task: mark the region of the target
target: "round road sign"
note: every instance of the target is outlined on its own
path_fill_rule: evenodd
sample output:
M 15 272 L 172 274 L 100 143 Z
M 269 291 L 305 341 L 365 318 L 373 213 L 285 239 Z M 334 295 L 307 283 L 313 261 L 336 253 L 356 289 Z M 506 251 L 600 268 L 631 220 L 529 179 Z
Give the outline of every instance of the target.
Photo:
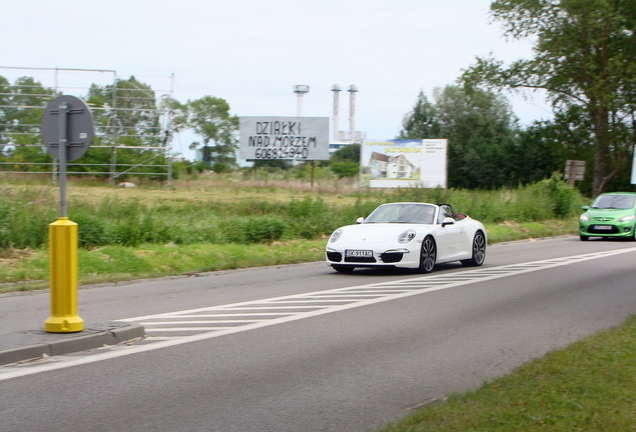
M 41 126 L 41 132 L 43 141 L 48 151 L 54 158 L 59 159 L 59 143 L 60 139 L 59 132 L 60 128 L 59 121 L 59 117 L 60 107 L 65 104 L 67 123 L 66 127 L 67 153 L 67 162 L 75 160 L 83 156 L 91 145 L 94 134 L 94 123 L 91 111 L 87 104 L 82 100 L 74 96 L 68 95 L 64 95 L 56 98 L 48 104 L 44 113 Z

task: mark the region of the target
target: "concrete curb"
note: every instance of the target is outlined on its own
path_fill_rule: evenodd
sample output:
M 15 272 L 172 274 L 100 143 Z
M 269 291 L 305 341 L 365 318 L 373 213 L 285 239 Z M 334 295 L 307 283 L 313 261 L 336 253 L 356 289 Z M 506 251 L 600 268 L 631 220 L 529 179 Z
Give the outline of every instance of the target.
M 108 330 L 86 335 L 66 338 L 49 342 L 34 344 L 22 347 L 8 349 L 0 351 L 0 365 L 4 365 L 17 362 L 49 356 L 58 356 L 97 348 L 107 345 L 115 345 L 132 339 L 145 337 L 145 330 L 143 326 L 137 323 L 126 323 L 126 325 Z

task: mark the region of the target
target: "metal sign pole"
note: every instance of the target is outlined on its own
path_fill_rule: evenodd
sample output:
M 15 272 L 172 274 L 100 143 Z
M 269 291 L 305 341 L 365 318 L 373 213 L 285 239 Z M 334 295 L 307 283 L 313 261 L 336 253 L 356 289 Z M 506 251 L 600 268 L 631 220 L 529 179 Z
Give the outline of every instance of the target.
M 58 161 L 59 170 L 60 218 L 49 225 L 50 279 L 51 314 L 45 322 L 45 328 L 47 332 L 60 333 L 79 332 L 83 330 L 83 320 L 77 312 L 78 261 L 77 257 L 78 239 L 78 225 L 68 219 L 66 192 L 67 184 L 67 164 L 85 154 L 92 140 L 94 133 L 94 123 L 89 107 L 81 100 L 73 96 L 63 95 L 50 102 L 43 116 L 41 131 L 43 140 L 50 154 Z
M 68 142 L 67 135 L 67 117 L 68 105 L 64 102 L 60 104 L 58 113 L 59 121 L 58 159 L 59 163 L 60 191 L 60 217 L 67 217 L 66 187 L 67 167 L 67 146 Z

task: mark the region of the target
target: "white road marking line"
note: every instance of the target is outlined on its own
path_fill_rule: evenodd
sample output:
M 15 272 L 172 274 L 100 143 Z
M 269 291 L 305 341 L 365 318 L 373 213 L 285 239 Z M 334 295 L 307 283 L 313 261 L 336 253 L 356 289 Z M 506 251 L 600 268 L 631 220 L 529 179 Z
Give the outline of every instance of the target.
M 230 327 L 181 327 L 177 328 L 152 328 L 152 332 L 189 332 L 196 331 L 200 332 L 202 330 L 210 331 L 214 331 L 221 330 L 229 328 Z
M 563 266 L 625 253 L 636 252 L 636 247 L 611 251 L 586 254 L 499 267 L 500 274 L 493 274 L 493 268 L 473 270 L 457 273 L 458 277 L 454 283 L 452 275 L 430 275 L 406 280 L 407 283 L 421 282 L 420 288 L 411 290 L 388 294 L 386 296 L 356 301 L 341 305 L 320 307 L 316 305 L 308 307 L 312 310 L 259 321 L 240 326 L 227 327 L 217 330 L 192 335 L 160 340 L 152 343 L 134 345 L 107 352 L 101 352 L 83 357 L 51 357 L 47 362 L 11 365 L 0 368 L 0 381 L 43 372 L 92 363 L 125 356 L 209 339 L 327 314 L 446 289 L 512 276 Z M 400 284 L 392 281 L 323 291 L 247 302 L 194 309 L 167 314 L 150 315 L 120 320 L 125 322 L 140 321 L 177 315 L 184 319 L 184 315 L 204 312 L 245 310 L 252 311 L 259 307 L 269 310 L 273 307 L 264 304 L 279 301 L 287 301 L 313 295 L 379 288 L 385 288 L 389 285 Z M 442 285 L 434 284 L 437 279 L 448 282 Z M 474 279 L 464 280 L 467 275 L 472 275 Z M 260 305 L 253 307 L 249 305 Z
M 285 316 L 289 315 L 294 312 L 278 313 L 268 313 L 264 312 L 262 313 L 236 313 L 214 314 L 203 314 L 205 315 L 194 314 L 188 316 L 199 318 L 216 317 L 230 317 L 243 316 L 241 317 L 248 316 Z M 183 317 L 180 315 L 176 315 L 172 316 L 168 316 L 162 317 L 168 319 L 173 318 L 178 319 Z
M 259 320 L 207 320 L 203 321 L 184 321 L 162 322 L 142 322 L 139 324 L 146 325 L 164 325 L 185 324 L 203 324 L 226 323 L 230 323 L 228 324 L 237 323 L 251 323 L 261 321 Z

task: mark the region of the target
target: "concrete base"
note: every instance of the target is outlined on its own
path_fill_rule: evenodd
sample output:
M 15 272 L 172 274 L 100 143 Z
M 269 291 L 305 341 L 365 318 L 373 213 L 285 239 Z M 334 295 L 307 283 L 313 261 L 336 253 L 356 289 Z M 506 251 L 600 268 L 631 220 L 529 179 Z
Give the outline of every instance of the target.
M 60 317 L 54 316 L 50 316 L 45 322 L 45 329 L 47 332 L 58 333 L 70 333 L 79 332 L 83 330 L 83 319 L 78 316 Z
M 43 330 L 34 330 L 0 335 L 0 365 L 4 365 L 17 362 L 49 356 L 64 355 L 102 347 L 106 345 L 114 345 L 145 336 L 145 330 L 143 326 L 137 323 L 110 322 L 90 325 L 85 331 L 69 334 L 58 334 L 48 333 Z

